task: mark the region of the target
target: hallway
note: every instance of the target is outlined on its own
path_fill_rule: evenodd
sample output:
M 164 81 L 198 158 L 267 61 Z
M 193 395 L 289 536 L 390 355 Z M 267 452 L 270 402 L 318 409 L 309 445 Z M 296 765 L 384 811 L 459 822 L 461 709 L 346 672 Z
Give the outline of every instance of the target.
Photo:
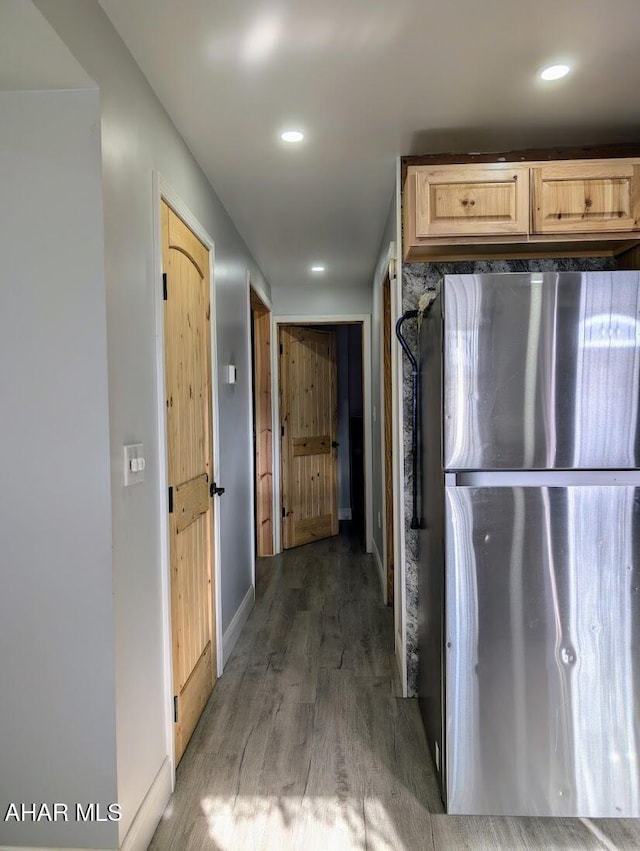
M 177 772 L 176 791 L 149 847 L 153 851 L 413 851 L 448 851 L 452 849 L 622 849 L 640 848 L 636 822 L 592 822 L 578 820 L 444 817 L 416 702 L 399 698 L 393 646 L 392 611 L 382 605 L 379 581 L 372 556 L 362 554 L 357 543 L 344 529 L 340 536 L 292 550 L 257 563 L 257 604 L 200 721 Z

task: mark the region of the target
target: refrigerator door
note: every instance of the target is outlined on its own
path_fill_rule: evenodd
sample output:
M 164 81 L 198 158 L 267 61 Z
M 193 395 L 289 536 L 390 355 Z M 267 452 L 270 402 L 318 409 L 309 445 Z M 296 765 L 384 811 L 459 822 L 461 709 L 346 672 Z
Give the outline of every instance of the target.
M 640 378 L 640 272 L 601 272 L 597 273 L 569 273 L 470 275 L 446 276 L 444 286 L 444 468 L 450 470 L 495 469 L 614 469 L 640 466 L 640 443 L 638 409 Z
M 640 807 L 640 489 L 628 485 L 570 487 L 447 487 L 446 492 L 446 739 L 448 812 L 457 814 L 540 815 L 596 817 L 639 817 Z

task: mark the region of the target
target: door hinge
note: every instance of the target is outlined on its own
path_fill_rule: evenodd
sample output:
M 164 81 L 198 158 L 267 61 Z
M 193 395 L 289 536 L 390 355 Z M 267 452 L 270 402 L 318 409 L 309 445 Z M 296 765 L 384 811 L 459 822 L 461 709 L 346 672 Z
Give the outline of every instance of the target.
M 163 273 L 162 277 L 163 279 L 163 300 L 167 300 L 168 296 L 167 277 L 167 273 Z
M 281 436 L 285 437 L 284 436 L 285 432 L 284 425 L 282 425 L 281 428 Z
M 280 356 L 281 355 L 283 355 L 283 344 L 280 344 L 279 349 Z
M 173 487 L 169 487 L 168 492 L 168 510 L 170 514 L 173 513 Z
M 178 696 L 174 694 L 173 700 L 174 722 L 175 723 L 179 722 L 178 721 Z
M 284 518 L 286 517 L 286 513 L 284 505 L 282 508 L 282 517 Z

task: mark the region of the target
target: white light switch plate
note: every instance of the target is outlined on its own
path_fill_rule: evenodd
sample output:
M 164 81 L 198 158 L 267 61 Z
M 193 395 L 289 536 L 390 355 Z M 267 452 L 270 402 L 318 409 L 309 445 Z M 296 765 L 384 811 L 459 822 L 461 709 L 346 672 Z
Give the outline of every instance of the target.
M 124 449 L 124 483 L 125 487 L 144 481 L 144 472 L 146 464 L 144 456 L 144 445 L 141 443 L 125 446 Z

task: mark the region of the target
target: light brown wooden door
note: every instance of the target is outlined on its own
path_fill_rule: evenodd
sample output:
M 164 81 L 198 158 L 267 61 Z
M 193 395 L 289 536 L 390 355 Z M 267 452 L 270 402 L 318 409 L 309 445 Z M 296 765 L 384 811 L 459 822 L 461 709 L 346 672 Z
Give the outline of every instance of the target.
M 213 503 L 209 488 L 213 478 L 209 251 L 164 201 L 162 207 L 163 257 L 166 291 L 164 333 L 168 460 L 172 642 L 176 764 L 180 760 L 214 685 L 214 668 L 216 656 L 213 593 L 214 564 L 213 527 Z
M 281 472 L 283 548 L 289 548 L 338 534 L 337 382 L 336 338 L 334 333 L 296 326 L 280 326 L 280 350 Z

